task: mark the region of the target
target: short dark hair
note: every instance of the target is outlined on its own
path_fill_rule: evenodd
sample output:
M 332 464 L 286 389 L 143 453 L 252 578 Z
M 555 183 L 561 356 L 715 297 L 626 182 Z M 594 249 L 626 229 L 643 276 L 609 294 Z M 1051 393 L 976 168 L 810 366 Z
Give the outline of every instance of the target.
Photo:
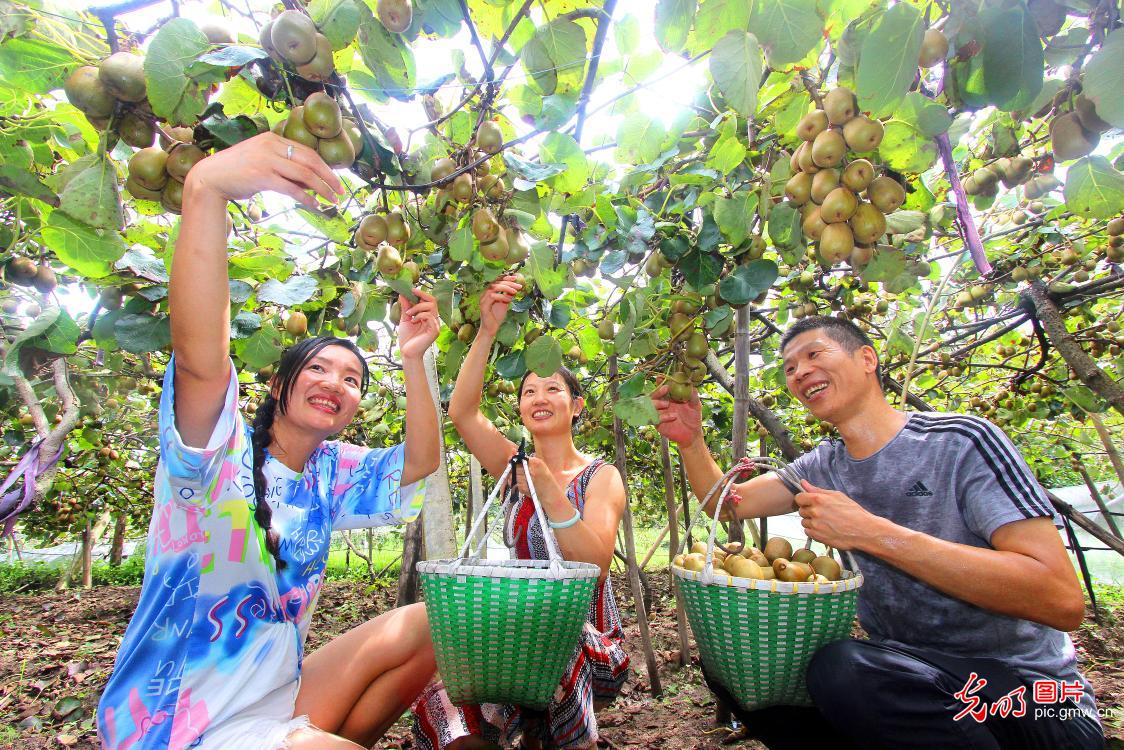
M 560 366 L 554 374 L 558 374 L 562 378 L 572 399 L 576 399 L 582 396 L 580 384 L 574 373 L 564 366 Z M 529 370 L 521 377 L 517 392 L 519 399 L 522 395 L 522 390 L 526 380 L 533 371 Z M 576 425 L 581 414 L 573 416 L 572 424 Z
M 882 383 L 882 372 L 877 350 L 869 336 L 853 322 L 844 318 L 825 316 L 809 316 L 798 321 L 792 325 L 782 334 L 779 349 L 782 355 L 785 348 L 794 338 L 804 333 L 815 330 L 823 330 L 827 336 L 840 345 L 850 354 L 865 346 L 871 347 L 879 361 L 875 372 L 880 388 Z

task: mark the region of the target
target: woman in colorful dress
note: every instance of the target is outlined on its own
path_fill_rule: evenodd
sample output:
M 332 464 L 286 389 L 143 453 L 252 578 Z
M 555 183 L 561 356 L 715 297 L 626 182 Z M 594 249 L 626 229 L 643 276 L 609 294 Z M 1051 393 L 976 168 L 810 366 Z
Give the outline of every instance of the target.
M 375 450 L 328 440 L 351 423 L 370 378 L 362 352 L 348 339 L 318 337 L 302 341 L 284 353 L 251 427 L 239 410 L 239 380 L 229 356 L 230 306 L 227 266 L 227 204 L 271 189 L 315 208 L 314 193 L 334 203 L 343 185 L 314 150 L 267 132 L 197 163 L 185 181 L 182 219 L 173 259 L 169 295 L 173 354 L 166 371 L 159 417 L 160 458 L 155 481 L 155 507 L 147 542 L 144 585 L 98 709 L 98 733 L 105 749 L 298 750 L 368 747 L 408 708 L 436 669 L 423 606 L 394 609 L 342 635 L 305 657 L 303 646 L 323 578 L 332 531 L 410 521 L 419 514 L 425 477 L 439 465 L 438 425 L 421 358 L 440 330 L 433 298 L 421 293 L 413 306 L 403 298 L 398 340 L 407 396 L 405 444 Z
M 595 747 L 598 736 L 594 708 L 614 700 L 627 678 L 629 659 L 623 647 L 621 622 L 608 573 L 613 556 L 618 526 L 626 505 L 622 477 L 613 465 L 580 453 L 574 445 L 573 428 L 585 404 L 575 377 L 564 368 L 546 378 L 528 372 L 519 388 L 519 414 L 533 440 L 535 455 L 528 460 L 532 482 L 564 559 L 592 563 L 601 567 L 601 576 L 579 644 L 546 711 L 533 713 L 517 706 L 491 704 L 454 707 L 440 682 L 427 687 L 415 707 L 414 736 L 419 747 L 430 750 L 463 750 L 499 746 L 576 750 Z M 505 277 L 492 284 L 480 299 L 480 328 L 461 369 L 450 401 L 449 416 L 472 454 L 493 477 L 500 477 L 517 449 L 479 409 L 485 369 L 497 333 L 520 286 L 514 277 Z M 526 478 L 519 476 L 520 497 L 506 509 L 505 538 L 514 541 L 512 551 L 519 559 L 547 559 L 546 544 L 527 491 Z

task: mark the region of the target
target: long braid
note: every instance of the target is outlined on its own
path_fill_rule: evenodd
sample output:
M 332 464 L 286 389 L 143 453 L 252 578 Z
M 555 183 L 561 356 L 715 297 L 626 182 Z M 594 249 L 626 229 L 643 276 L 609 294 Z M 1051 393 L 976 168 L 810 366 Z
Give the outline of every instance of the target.
M 264 473 L 265 451 L 271 441 L 270 430 L 273 424 L 278 402 L 271 394 L 258 408 L 254 421 L 251 441 L 253 452 L 253 471 L 255 495 L 254 516 L 256 521 L 266 534 L 266 547 L 276 561 L 277 571 L 283 570 L 287 565 L 280 555 L 280 538 L 278 532 L 272 528 L 272 509 L 265 499 L 266 483 Z

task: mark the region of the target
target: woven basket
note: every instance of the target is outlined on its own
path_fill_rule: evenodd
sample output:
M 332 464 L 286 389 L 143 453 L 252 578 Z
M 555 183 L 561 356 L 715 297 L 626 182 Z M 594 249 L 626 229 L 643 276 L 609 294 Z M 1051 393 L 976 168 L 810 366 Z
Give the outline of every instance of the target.
M 746 711 L 774 705 L 812 705 L 805 684 L 805 671 L 815 651 L 828 643 L 848 637 L 855 617 L 858 591 L 864 581 L 861 574 L 844 571 L 842 580 L 828 583 L 794 583 L 733 577 L 713 566 L 713 553 L 721 506 L 737 474 L 733 471 L 725 477 L 709 538 L 704 571 L 692 571 L 672 566 L 672 575 L 678 586 L 703 664 L 708 674 L 720 682 Z M 701 506 L 707 505 L 714 489 Z
M 562 560 L 532 485 L 530 494 L 547 543 L 549 560 L 486 560 L 479 557 L 487 540 L 486 528 L 472 557 L 467 556 L 470 544 L 511 469 L 510 464 L 479 513 L 459 558 L 417 563 L 434 645 L 438 669 L 450 699 L 454 704 L 506 703 L 537 709 L 546 709 L 578 644 L 601 569 L 595 564 Z

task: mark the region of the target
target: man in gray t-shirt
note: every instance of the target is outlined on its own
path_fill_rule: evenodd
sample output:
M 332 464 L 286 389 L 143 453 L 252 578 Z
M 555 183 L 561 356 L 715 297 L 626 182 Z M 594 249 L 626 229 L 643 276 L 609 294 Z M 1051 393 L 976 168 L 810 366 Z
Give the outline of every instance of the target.
M 738 517 L 751 518 L 799 511 L 808 536 L 836 549 L 852 551 L 865 578 L 859 593 L 859 618 L 871 640 L 837 642 L 818 651 L 806 675 L 816 709 L 767 709 L 744 716 L 748 730 L 772 748 L 805 746 L 823 741 L 850 742 L 857 747 L 1101 748 L 1104 742 L 1090 686 L 1077 671 L 1072 643 L 1064 631 L 1077 628 L 1084 614 L 1083 594 L 1055 527 L 1058 520 L 1048 499 L 1007 436 L 984 419 L 956 414 L 905 414 L 892 408 L 881 390 L 878 358 L 868 337 L 849 321 L 814 316 L 798 322 L 781 339 L 787 387 L 814 416 L 835 426 L 843 440 L 827 440 L 792 464 L 796 480 L 769 473 L 736 486 Z M 722 475 L 703 440 L 699 399 L 675 404 L 662 388 L 653 394 L 663 435 L 678 443 L 692 488 L 703 497 Z M 985 710 L 1004 701 L 1025 701 L 1026 713 Z M 1065 684 L 1071 711 L 1063 712 L 1049 700 Z

